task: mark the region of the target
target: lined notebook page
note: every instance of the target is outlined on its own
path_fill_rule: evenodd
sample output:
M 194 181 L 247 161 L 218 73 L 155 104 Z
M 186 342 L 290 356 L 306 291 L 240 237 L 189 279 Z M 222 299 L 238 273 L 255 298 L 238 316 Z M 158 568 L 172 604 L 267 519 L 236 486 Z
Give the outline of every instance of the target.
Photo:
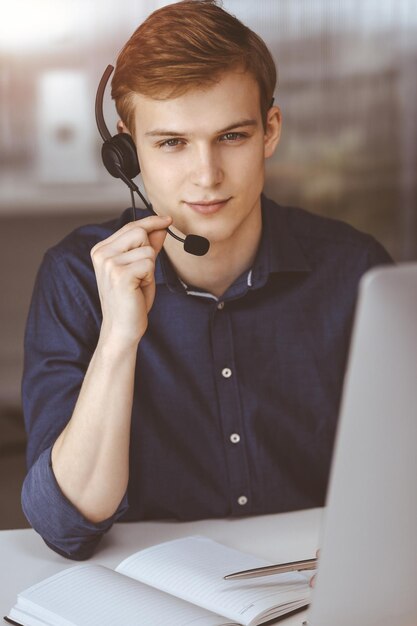
M 161 592 L 99 565 L 86 564 L 69 568 L 33 586 L 18 595 L 18 605 L 13 608 L 9 615 L 13 620 L 20 621 L 26 625 L 37 624 L 56 626 L 133 626 L 143 625 L 162 626 L 222 626 L 229 625 L 230 621 Z M 33 622 L 27 616 L 34 615 Z
M 211 610 L 243 624 L 257 623 L 257 617 L 273 607 L 286 604 L 285 611 L 301 606 L 307 602 L 310 593 L 307 576 L 297 573 L 282 574 L 260 578 L 236 581 L 230 580 L 224 581 L 223 576 L 231 572 L 269 565 L 269 562 L 233 549 L 203 537 L 189 537 L 157 545 L 137 553 L 127 558 L 118 566 L 117 570 L 153 586 Z M 282 611 L 274 611 L 271 616 L 279 615 Z

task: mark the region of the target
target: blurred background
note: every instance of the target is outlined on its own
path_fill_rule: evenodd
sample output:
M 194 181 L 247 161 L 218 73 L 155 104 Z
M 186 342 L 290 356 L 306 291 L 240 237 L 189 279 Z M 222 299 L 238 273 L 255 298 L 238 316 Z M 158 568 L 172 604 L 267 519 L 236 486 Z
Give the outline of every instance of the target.
M 24 527 L 27 523 L 20 509 L 20 488 L 25 472 L 24 456 L 25 438 L 20 401 L 24 325 L 35 275 L 45 250 L 78 225 L 117 217 L 129 204 L 129 193 L 123 184 L 107 175 L 100 161 L 101 142 L 94 121 L 94 101 L 97 84 L 107 64 L 113 63 L 126 40 L 149 13 L 170 2 L 154 0 L 17 0 L 2 3 L 0 27 L 0 462 L 0 528 Z M 280 203 L 298 205 L 324 215 L 339 218 L 377 237 L 397 261 L 417 260 L 417 2 L 411 0 L 226 0 L 222 5 L 262 36 L 276 59 L 280 78 L 275 100 L 283 112 L 283 136 L 275 157 L 268 162 L 266 193 Z M 116 114 L 106 91 L 105 115 L 110 130 L 116 132 Z

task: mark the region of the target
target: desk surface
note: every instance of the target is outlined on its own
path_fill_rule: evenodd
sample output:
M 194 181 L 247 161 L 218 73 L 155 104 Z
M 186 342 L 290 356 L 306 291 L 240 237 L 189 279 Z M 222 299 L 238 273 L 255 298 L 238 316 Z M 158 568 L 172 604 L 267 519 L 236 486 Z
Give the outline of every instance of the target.
M 168 540 L 195 534 L 204 535 L 232 547 L 246 551 L 278 563 L 313 557 L 318 546 L 322 513 L 322 509 L 312 509 L 304 511 L 246 518 L 219 520 L 206 520 L 195 522 L 155 522 L 117 523 L 103 539 L 95 555 L 89 560 L 113 568 L 131 553 L 155 544 Z M 18 592 L 43 579 L 75 563 L 56 554 L 46 546 L 40 536 L 31 529 L 0 531 L 0 619 L 6 614 L 15 603 Z M 280 622 L 286 626 L 300 626 L 305 618 L 305 611 Z

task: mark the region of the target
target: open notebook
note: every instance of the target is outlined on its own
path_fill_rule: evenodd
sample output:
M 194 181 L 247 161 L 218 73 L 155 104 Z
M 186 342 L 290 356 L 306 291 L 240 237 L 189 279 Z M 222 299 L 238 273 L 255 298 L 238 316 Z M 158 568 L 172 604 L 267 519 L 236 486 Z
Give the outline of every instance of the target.
M 228 547 L 203 537 L 188 537 L 156 545 L 131 555 L 114 570 L 95 564 L 84 564 L 71 567 L 29 588 L 18 595 L 17 602 L 7 618 L 25 626 L 112 626 L 119 624 L 126 626 L 150 625 L 155 626 L 222 626 L 237 624 L 249 626 L 263 623 L 308 605 L 310 593 L 309 582 L 313 572 L 276 574 L 259 579 L 224 581 L 223 576 L 233 571 L 265 566 L 271 563 Z

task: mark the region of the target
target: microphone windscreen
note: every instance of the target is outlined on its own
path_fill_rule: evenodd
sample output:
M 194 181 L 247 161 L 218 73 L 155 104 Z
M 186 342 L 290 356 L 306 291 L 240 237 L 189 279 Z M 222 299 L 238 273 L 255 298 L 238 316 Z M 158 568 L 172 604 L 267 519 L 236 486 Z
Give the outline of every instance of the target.
M 210 244 L 209 240 L 201 236 L 191 234 L 186 236 L 184 243 L 184 250 L 189 253 L 198 256 L 202 256 L 206 254 L 209 250 Z

